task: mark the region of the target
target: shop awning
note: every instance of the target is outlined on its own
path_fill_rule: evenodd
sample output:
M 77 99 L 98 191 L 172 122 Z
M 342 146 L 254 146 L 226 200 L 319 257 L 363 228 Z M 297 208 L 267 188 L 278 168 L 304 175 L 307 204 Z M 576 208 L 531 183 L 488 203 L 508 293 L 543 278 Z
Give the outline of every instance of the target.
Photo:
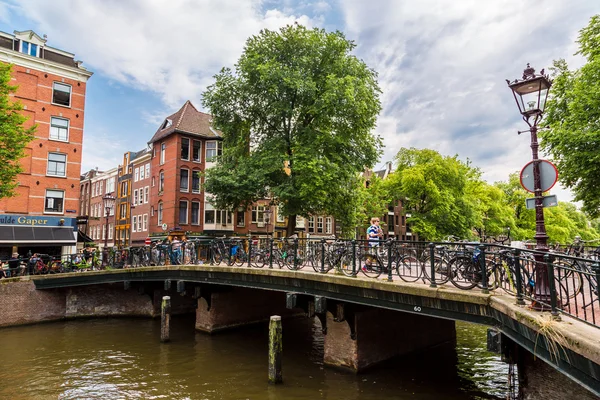
M 93 239 L 80 230 L 78 230 L 77 238 L 77 242 L 80 243 L 93 243 L 94 241 Z
M 22 245 L 26 244 L 31 246 L 42 245 L 71 246 L 76 244 L 76 238 L 72 227 L 44 227 L 38 226 L 34 227 L 28 226 L 0 226 L 0 244 L 17 245 Z

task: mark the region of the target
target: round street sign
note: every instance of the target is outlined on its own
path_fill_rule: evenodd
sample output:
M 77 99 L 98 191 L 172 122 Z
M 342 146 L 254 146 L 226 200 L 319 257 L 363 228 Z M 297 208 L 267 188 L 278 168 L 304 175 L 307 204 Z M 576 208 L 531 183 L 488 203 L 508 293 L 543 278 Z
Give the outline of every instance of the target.
M 152 244 L 151 243 L 151 238 L 149 237 L 148 236 L 145 240 L 145 244 L 148 245 Z
M 165 231 L 166 231 L 168 227 L 166 223 L 163 223 L 162 226 L 162 230 Z
M 539 160 L 540 177 L 541 185 L 541 191 L 544 192 L 549 190 L 556 184 L 558 177 L 558 171 L 555 165 L 546 160 Z M 520 176 L 520 182 L 522 187 L 529 192 L 535 192 L 535 188 L 533 170 L 534 161 L 531 161 L 525 165 L 521 171 Z

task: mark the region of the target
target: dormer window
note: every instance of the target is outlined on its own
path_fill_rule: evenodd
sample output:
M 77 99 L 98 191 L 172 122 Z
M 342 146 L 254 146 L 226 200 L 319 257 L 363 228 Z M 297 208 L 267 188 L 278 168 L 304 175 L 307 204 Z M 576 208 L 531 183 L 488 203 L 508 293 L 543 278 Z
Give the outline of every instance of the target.
M 39 46 L 35 44 L 29 42 L 23 41 L 21 41 L 21 52 L 27 54 L 31 56 L 38 57 L 38 52 Z
M 166 119 L 163 124 L 161 130 L 167 129 L 168 128 L 172 125 L 172 121 L 168 119 Z

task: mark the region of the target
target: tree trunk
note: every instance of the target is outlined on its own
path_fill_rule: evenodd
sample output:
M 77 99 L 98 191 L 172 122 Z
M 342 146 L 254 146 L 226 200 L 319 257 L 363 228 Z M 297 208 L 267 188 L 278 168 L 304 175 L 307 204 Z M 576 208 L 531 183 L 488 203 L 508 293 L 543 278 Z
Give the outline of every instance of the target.
M 288 220 L 286 232 L 286 237 L 289 237 L 296 233 L 295 231 L 296 225 L 296 215 L 290 215 L 289 217 L 288 215 Z

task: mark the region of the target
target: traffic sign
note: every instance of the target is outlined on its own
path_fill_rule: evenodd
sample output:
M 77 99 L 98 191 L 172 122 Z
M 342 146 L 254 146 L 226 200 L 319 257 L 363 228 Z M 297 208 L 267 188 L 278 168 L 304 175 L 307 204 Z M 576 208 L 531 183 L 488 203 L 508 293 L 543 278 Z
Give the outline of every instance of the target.
M 151 238 L 149 237 L 148 236 L 145 240 L 145 244 L 148 245 L 152 244 L 151 243 Z
M 555 195 L 550 195 L 548 196 L 543 196 L 543 208 L 557 206 L 558 204 L 557 196 Z M 526 201 L 526 208 L 529 209 L 535 209 L 535 197 L 533 198 L 527 198 Z
M 541 191 L 544 192 L 550 190 L 556 183 L 558 179 L 558 170 L 552 163 L 546 160 L 538 160 L 539 162 L 540 177 Z M 533 166 L 535 161 L 531 161 L 524 166 L 520 174 L 520 182 L 522 187 L 529 192 L 535 192 L 535 188 L 533 170 Z

